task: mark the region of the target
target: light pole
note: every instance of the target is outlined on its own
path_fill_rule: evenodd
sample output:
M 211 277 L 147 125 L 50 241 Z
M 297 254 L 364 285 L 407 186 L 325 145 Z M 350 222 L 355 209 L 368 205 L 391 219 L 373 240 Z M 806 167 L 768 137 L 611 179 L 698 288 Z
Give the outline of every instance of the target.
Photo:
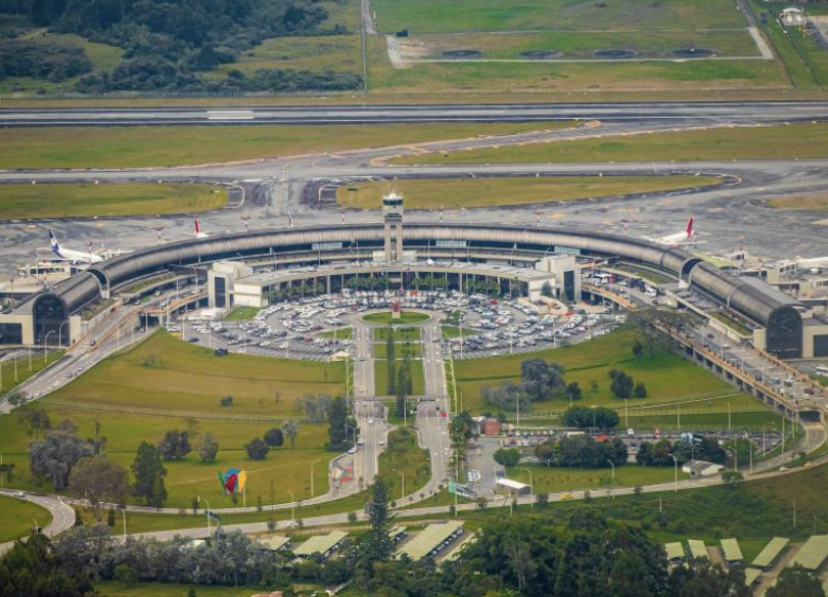
M 126 510 L 127 509 L 123 508 L 121 509 L 123 520 L 123 533 L 124 539 L 126 542 L 127 534 L 127 525 L 126 514 Z
M 212 536 L 211 535 L 211 531 L 210 510 L 210 506 L 209 501 L 205 498 L 198 496 L 197 499 L 199 504 L 203 498 L 207 506 L 205 510 L 205 514 L 207 521 L 208 537 Z
M 405 494 L 405 475 L 403 471 L 398 471 L 398 472 L 401 477 L 401 498 L 400 496 L 401 502 L 404 498 Z
M 48 343 L 49 335 L 55 333 L 54 330 L 50 330 L 52 331 L 47 332 L 44 339 L 44 363 L 45 365 L 47 359 L 47 355 Z
M 673 454 L 669 454 L 669 456 L 673 459 L 674 463 L 674 491 L 677 492 L 678 490 L 678 463 L 676 458 Z
M 296 504 L 295 497 L 292 491 L 288 490 L 289 495 L 290 493 L 291 499 L 291 522 L 295 521 L 294 509 Z
M 529 473 L 530 485 L 530 498 L 534 498 L 534 489 L 533 474 L 531 470 L 527 468 L 527 472 Z M 532 501 L 532 507 L 534 504 L 534 499 Z
M 607 462 L 611 465 L 612 473 L 611 471 L 612 484 L 614 487 L 615 481 L 615 466 L 614 462 L 610 459 L 608 457 Z
M 59 343 L 58 341 L 59 346 L 62 346 L 62 330 L 64 325 L 68 325 L 70 323 L 67 319 L 67 321 L 65 321 L 60 324 L 58 333 L 59 339 Z

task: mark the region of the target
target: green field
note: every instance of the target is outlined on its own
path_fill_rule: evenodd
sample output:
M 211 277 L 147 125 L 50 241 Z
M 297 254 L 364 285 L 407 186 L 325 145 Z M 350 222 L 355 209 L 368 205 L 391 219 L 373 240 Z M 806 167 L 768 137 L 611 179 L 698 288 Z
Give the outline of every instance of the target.
M 424 313 L 408 311 L 401 311 L 399 318 L 393 318 L 391 311 L 383 311 L 364 315 L 362 318 L 365 323 L 387 325 L 406 325 L 423 322 L 429 320 L 430 316 Z
M 29 367 L 30 359 L 27 357 L 7 360 L 0 363 L 0 395 L 4 395 L 52 363 L 63 355 L 63 351 L 52 351 L 46 354 L 44 359 L 43 351 L 36 351 L 32 350 L 31 369 Z
M 418 342 L 420 339 L 420 329 L 415 327 L 410 327 L 398 328 L 394 327 L 393 332 L 395 342 L 404 342 L 409 341 Z M 373 337 L 376 342 L 387 340 L 390 328 L 386 327 L 373 328 Z
M 253 319 L 260 310 L 259 308 L 242 306 L 244 307 L 237 307 L 230 312 L 224 317 L 224 321 L 238 322 L 239 321 L 248 321 Z
M 343 327 L 335 330 L 331 330 L 320 332 L 316 334 L 318 337 L 325 338 L 335 338 L 338 340 L 348 340 L 352 338 L 353 332 L 353 328 L 349 327 Z
M 337 202 L 344 207 L 360 209 L 380 209 L 383 195 L 393 189 L 405 197 L 406 209 L 463 208 L 573 201 L 650 192 L 657 192 L 718 184 L 720 179 L 712 177 L 674 176 L 657 176 L 621 177 L 610 176 L 606 177 L 524 177 L 500 178 L 446 179 L 418 179 L 370 182 L 340 186 L 337 191 Z
M 425 394 L 425 382 L 424 378 L 423 365 L 421 360 L 411 360 L 410 362 L 412 381 L 412 395 L 417 396 L 421 396 Z M 385 395 L 388 382 L 388 378 L 386 361 L 377 359 L 374 363 L 375 379 L 375 391 L 376 395 L 381 396 Z M 397 367 L 401 366 L 402 360 L 398 356 L 397 361 Z
M 289 361 L 243 355 L 214 356 L 212 351 L 180 341 L 160 331 L 131 351 L 103 362 L 52 395 L 37 402 L 38 407 L 45 408 L 54 424 L 69 418 L 79 427 L 79 437 L 92 437 L 95 419 L 101 423 L 103 435 L 108 437 L 108 455 L 114 461 L 129 467 L 141 440 L 157 443 L 168 429 L 191 429 L 199 435 L 211 431 L 221 447 L 216 463 L 201 464 L 195 450 L 184 461 L 167 463 L 168 474 L 166 484 L 170 496 L 166 506 L 187 507 L 196 494 L 206 497 L 213 507 L 231 507 L 230 497 L 222 495 L 215 471 L 241 465 L 249 471 L 247 504 L 254 506 L 259 495 L 268 504 L 272 480 L 275 502 L 289 501 L 289 490 L 300 500 L 310 497 L 311 462 L 317 462 L 313 470 L 315 496 L 327 490 L 327 462 L 334 454 L 324 451 L 328 428 L 323 424 L 301 423 L 294 450 L 287 445 L 272 451 L 264 461 L 250 461 L 243 446 L 287 417 L 300 417 L 304 414 L 295 399 L 306 394 L 339 394 L 343 388 L 344 370 L 340 363 Z M 47 490 L 31 478 L 26 451 L 30 436 L 14 414 L 0 418 L 0 439 L 6 461 L 15 464 L 17 477 L 12 486 L 30 490 Z M 220 397 L 234 396 L 233 406 L 219 406 Z
M 388 449 L 379 456 L 380 469 L 383 473 L 383 477 L 389 484 L 389 501 L 397 501 L 402 495 L 402 480 L 404 474 L 405 484 L 405 495 L 413 494 L 427 483 L 430 476 L 430 459 L 428 450 L 420 448 L 417 444 L 417 437 L 415 433 L 407 430 L 396 430 L 389 433 L 388 438 Z
M 191 585 L 184 585 L 168 583 L 142 582 L 137 582 L 126 587 L 121 583 L 114 581 L 102 581 L 95 584 L 96 589 L 102 597 L 186 597 Z M 194 586 L 199 597 L 237 597 L 251 595 L 261 591 L 252 587 L 248 588 L 202 585 Z
M 763 126 L 724 128 L 627 136 L 610 136 L 602 138 L 517 146 L 500 149 L 483 149 L 447 154 L 433 154 L 400 158 L 393 162 L 400 164 L 463 164 L 486 163 L 594 162 L 663 161 L 667 160 L 692 161 L 715 159 L 799 159 L 828 157 L 828 144 L 823 142 L 828 132 L 828 123 L 813 122 L 776 126 Z
M 52 519 L 51 514 L 44 508 L 28 501 L 6 496 L 0 496 L 0 543 L 12 541 L 29 535 L 32 531 L 36 521 L 39 528 L 44 528 L 50 524 Z
M 632 463 L 616 467 L 615 482 L 612 484 L 612 472 L 610 468 L 598 469 L 587 469 L 548 467 L 542 465 L 520 466 L 508 470 L 508 477 L 519 482 L 530 483 L 530 478 L 534 483 L 534 493 L 545 493 L 589 489 L 606 489 L 610 487 L 634 487 L 673 482 L 675 478 L 674 467 L 645 467 L 635 464 L 633 459 Z M 689 479 L 689 475 L 679 471 L 679 481 Z M 532 476 L 528 475 L 531 470 Z
M 301 126 L 221 126 L 199 127 L 178 126 L 116 127 L 64 127 L 58 128 L 0 129 L 0 169 L 108 168 L 147 167 L 234 161 L 297 155 L 322 151 L 337 151 L 468 137 L 485 134 L 506 134 L 571 126 L 571 123 L 512 123 L 466 124 L 439 123 L 435 124 L 391 124 L 366 127 L 361 125 Z
M 422 353 L 421 344 L 409 342 L 407 341 L 403 342 L 395 342 L 395 355 L 398 360 L 406 357 L 413 358 L 420 358 Z M 373 350 L 374 357 L 378 359 L 387 359 L 387 344 L 383 342 L 374 343 Z
M 148 215 L 158 215 L 199 212 L 221 208 L 227 203 L 228 189 L 202 184 L 175 184 L 117 183 L 113 184 L 18 184 L 0 185 L 0 219 L 29 219 Z
M 442 326 L 442 332 L 444 337 L 451 338 L 459 337 L 461 334 L 461 328 L 454 326 Z M 475 335 L 479 332 L 473 329 L 462 328 L 462 336 L 467 337 Z
M 813 194 L 804 194 L 800 195 L 793 195 L 775 198 L 767 200 L 766 203 L 770 208 L 821 211 L 828 211 L 828 195 Z
M 417 33 L 421 32 L 545 30 L 581 30 L 588 29 L 593 31 L 674 29 L 679 30 L 725 29 L 744 27 L 746 23 L 732 0 L 669 0 L 643 5 L 635 0 L 620 0 L 609 3 L 597 3 L 587 0 L 523 0 L 501 4 L 490 0 L 461 0 L 450 2 L 439 0 L 374 0 L 370 6 L 376 13 L 377 29 L 384 31 L 394 31 L 405 28 Z
M 498 411 L 497 405 L 484 403 L 480 395 L 481 388 L 486 385 L 497 386 L 505 379 L 518 380 L 521 361 L 530 358 L 542 358 L 547 361 L 561 363 L 566 369 L 566 382 L 577 381 L 583 392 L 582 399 L 576 403 L 583 406 L 597 405 L 616 409 L 624 422 L 624 401 L 611 396 L 608 371 L 614 368 L 622 370 L 646 384 L 648 395 L 645 399 L 629 399 L 627 403 L 630 426 L 646 427 L 660 421 L 669 422 L 675 421 L 678 414 L 688 424 L 690 415 L 706 416 L 722 424 L 722 413 L 727 413 L 729 403 L 732 413 L 750 413 L 762 420 L 759 424 L 775 421 L 775 415 L 751 397 L 738 393 L 728 384 L 702 369 L 672 353 L 660 352 L 653 357 L 634 358 L 630 348 L 636 332 L 630 329 L 617 331 L 602 337 L 572 346 L 525 354 L 454 361 L 458 392 L 462 392 L 463 406 L 475 413 Z M 570 406 L 566 398 L 532 404 L 533 413 L 560 413 Z M 591 381 L 597 382 L 597 389 L 592 390 Z

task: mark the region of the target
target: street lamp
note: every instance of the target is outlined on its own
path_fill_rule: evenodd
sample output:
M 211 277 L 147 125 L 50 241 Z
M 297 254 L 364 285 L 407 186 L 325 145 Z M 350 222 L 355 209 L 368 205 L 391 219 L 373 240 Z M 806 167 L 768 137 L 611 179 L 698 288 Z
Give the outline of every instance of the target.
M 611 475 L 612 479 L 612 483 L 614 487 L 615 481 L 615 466 L 614 462 L 610 459 L 608 457 L 607 462 L 610 464 L 612 471 Z
M 291 490 L 287 490 L 291 497 L 291 522 L 295 522 L 295 519 L 294 510 L 296 502 L 295 497 L 292 491 Z
M 200 504 L 202 499 L 204 500 L 207 506 L 205 510 L 205 514 L 207 521 L 208 537 L 212 536 L 211 535 L 211 531 L 210 510 L 211 508 L 209 502 L 206 498 L 202 498 L 201 496 L 198 496 L 197 499 Z
M 405 494 L 405 475 L 403 471 L 398 471 L 398 472 L 401 477 L 401 498 L 400 496 L 401 502 L 404 498 Z
M 45 365 L 47 359 L 48 339 L 50 334 L 55 334 L 54 330 L 50 330 L 52 331 L 47 332 L 44 338 L 44 363 Z
M 669 454 L 669 456 L 673 459 L 674 463 L 674 483 L 675 487 L 674 491 L 677 492 L 678 490 L 678 463 L 676 458 L 673 454 Z
M 71 323 L 67 320 L 68 321 L 65 321 L 60 324 L 58 333 L 59 339 L 59 346 L 63 346 L 62 341 L 62 330 L 63 326 L 68 324 Z

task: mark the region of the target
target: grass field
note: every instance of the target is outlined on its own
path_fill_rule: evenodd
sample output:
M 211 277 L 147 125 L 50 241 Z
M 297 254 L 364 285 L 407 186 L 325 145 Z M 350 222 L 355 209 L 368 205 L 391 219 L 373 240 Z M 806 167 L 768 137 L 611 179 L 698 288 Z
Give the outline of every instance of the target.
M 449 164 L 549 162 L 595 162 L 662 161 L 666 160 L 691 161 L 714 159 L 799 159 L 828 157 L 828 144 L 823 142 L 828 132 L 828 123 L 809 123 L 761 127 L 714 128 L 703 130 L 601 138 L 519 146 L 500 149 L 484 149 L 447 154 L 433 154 L 396 159 L 396 164 Z
M 813 194 L 796 194 L 793 195 L 775 198 L 765 201 L 770 208 L 820 211 L 828 211 L 828 195 Z
M 673 467 L 641 467 L 633 462 L 616 468 L 615 480 L 613 484 L 611 468 L 601 469 L 585 469 L 548 467 L 541 465 L 519 466 L 509 470 L 507 475 L 510 479 L 529 484 L 531 479 L 534 483 L 534 493 L 542 493 L 589 489 L 606 489 L 610 487 L 632 487 L 674 482 L 675 474 Z M 689 479 L 689 475 L 679 471 L 679 480 Z
M 233 322 L 244 321 L 248 321 L 253 319 L 259 311 L 260 309 L 253 307 L 237 307 L 225 316 L 223 320 Z
M 294 450 L 286 446 L 272 451 L 264 461 L 249 461 L 243 446 L 287 417 L 298 417 L 303 414 L 295 399 L 306 394 L 325 393 L 335 395 L 343 390 L 344 370 L 340 363 L 289 361 L 243 355 L 214 356 L 212 351 L 182 342 L 161 331 L 131 351 L 106 360 L 52 395 L 36 403 L 47 410 L 54 425 L 64 419 L 74 420 L 80 437 L 92 437 L 95 419 L 99 421 L 107 438 L 109 458 L 128 467 L 141 440 L 157 443 L 168 429 L 188 429 L 201 434 L 211 431 L 221 447 L 216 463 L 202 464 L 194 451 L 184 461 L 167 463 L 168 507 L 188 507 L 194 495 L 204 495 L 214 507 L 230 507 L 230 497 L 222 495 L 215 471 L 241 465 L 249 471 L 247 503 L 254 506 L 259 495 L 267 504 L 270 499 L 270 482 L 274 482 L 274 499 L 278 502 L 288 501 L 290 489 L 298 499 L 310 498 L 310 463 L 323 461 L 314 467 L 315 494 L 327 491 L 327 461 L 335 454 L 324 451 L 327 434 L 325 424 L 301 423 Z M 17 466 L 14 486 L 24 489 L 47 489 L 36 485 L 29 472 L 26 450 L 30 437 L 15 415 L 0 418 L 0 445 L 4 445 L 4 458 Z M 235 398 L 232 407 L 220 407 L 219 398 L 230 395 Z
M 342 340 L 351 339 L 353 334 L 353 328 L 347 327 L 339 328 L 335 330 L 331 330 L 320 332 L 316 334 L 319 337 L 324 338 L 328 338 Z
M 382 196 L 393 189 L 405 197 L 407 209 L 463 208 L 573 201 L 605 197 L 715 185 L 720 179 L 712 177 L 673 176 L 597 177 L 531 177 L 452 179 L 419 179 L 369 182 L 342 186 L 337 189 L 337 202 L 344 207 L 363 209 L 377 209 L 381 207 Z
M 401 359 L 407 356 L 410 358 L 420 358 L 422 353 L 421 347 L 420 343 L 407 342 L 395 342 L 395 355 L 397 359 Z M 374 343 L 373 349 L 374 357 L 380 359 L 387 359 L 387 346 L 385 342 Z
M 52 517 L 48 510 L 30 502 L 12 497 L 0 496 L 0 544 L 27 536 L 32 532 L 36 520 L 39 528 L 43 528 L 50 524 Z
M 412 381 L 412 395 L 417 396 L 421 396 L 425 394 L 425 384 L 422 360 L 411 360 L 410 362 Z M 388 383 L 387 365 L 385 360 L 376 360 L 374 363 L 375 379 L 375 391 L 376 395 L 381 396 L 386 395 L 386 391 Z M 400 357 L 397 358 L 397 367 L 401 366 L 402 361 Z
M 366 323 L 388 325 L 404 325 L 418 323 L 429 320 L 430 316 L 424 313 L 408 311 L 401 311 L 399 318 L 392 318 L 392 311 L 383 311 L 364 315 L 362 318 Z
M 301 126 L 221 126 L 199 127 L 176 126 L 162 127 L 85 127 L 10 129 L 0 129 L 0 169 L 108 168 L 171 166 L 187 164 L 210 163 L 304 154 L 320 151 L 336 151 L 476 136 L 484 134 L 507 134 L 541 129 L 569 127 L 572 123 L 522 123 L 462 124 L 441 123 L 437 124 L 394 124 L 366 127 L 361 125 Z
M 405 327 L 401 328 L 394 328 L 393 331 L 395 342 L 399 342 L 412 341 L 416 342 L 420 340 L 420 329 L 413 327 Z M 373 337 L 376 342 L 384 341 L 387 340 L 390 328 L 386 327 L 373 328 Z
M 403 494 L 402 479 L 404 474 L 405 482 L 405 495 L 413 494 L 427 483 L 430 476 L 430 460 L 428 450 L 420 448 L 417 444 L 416 433 L 401 429 L 390 432 L 388 436 L 388 450 L 379 455 L 380 469 L 383 477 L 389 484 L 389 501 L 398 501 Z
M 185 585 L 168 583 L 138 582 L 127 586 L 115 581 L 102 581 L 95 584 L 96 589 L 102 597 L 186 597 L 191 585 Z M 204 585 L 196 585 L 195 589 L 198 597 L 237 597 L 255 594 L 261 590 L 252 587 L 248 588 Z
M 29 357 L 7 360 L 0 363 L 0 395 L 10 392 L 16 387 L 52 363 L 63 355 L 63 351 L 54 351 L 47 353 L 45 359 L 42 351 L 33 351 L 31 361 L 31 371 L 29 368 Z
M 582 0 L 522 0 L 518 2 L 499 3 L 488 0 L 459 0 L 451 3 L 438 0 L 374 0 L 371 5 L 376 14 L 377 28 L 383 31 L 394 31 L 407 28 L 416 33 L 427 31 L 442 31 L 584 30 L 588 29 L 593 31 L 675 29 L 682 30 L 722 29 L 744 27 L 746 23 L 732 0 L 669 0 L 643 5 L 635 0 L 621 0 L 605 4 Z
M 175 214 L 180 213 L 192 213 L 221 208 L 227 203 L 228 191 L 224 188 L 200 184 L 173 184 L 118 183 L 114 184 L 20 184 L 0 185 L 0 219 L 33 219 Z
M 775 420 L 775 416 L 751 397 L 738 393 L 730 386 L 713 375 L 672 353 L 662 352 L 653 357 L 634 358 L 630 347 L 636 332 L 632 330 L 620 330 L 605 336 L 569 347 L 550 349 L 533 353 L 458 361 L 454 362 L 458 392 L 462 392 L 463 407 L 475 413 L 486 412 L 497 412 L 498 406 L 484 403 L 479 393 L 484 385 L 497 386 L 505 379 L 518 380 L 521 362 L 528 358 L 542 358 L 547 361 L 561 363 L 566 369 L 566 382 L 577 381 L 584 395 L 577 404 L 584 406 L 598 405 L 616 409 L 624 420 L 624 402 L 611 395 L 608 371 L 614 368 L 624 371 L 646 384 L 648 395 L 646 399 L 631 399 L 627 401 L 630 426 L 644 427 L 653 422 L 646 420 L 655 417 L 672 422 L 678 414 L 687 424 L 691 415 L 706 416 L 721 423 L 721 413 L 727 413 L 728 403 L 733 413 L 754 413 L 764 423 Z M 532 411 L 536 413 L 560 413 L 570 406 L 568 400 L 561 399 L 532 404 Z M 597 389 L 591 389 L 592 381 L 597 382 Z

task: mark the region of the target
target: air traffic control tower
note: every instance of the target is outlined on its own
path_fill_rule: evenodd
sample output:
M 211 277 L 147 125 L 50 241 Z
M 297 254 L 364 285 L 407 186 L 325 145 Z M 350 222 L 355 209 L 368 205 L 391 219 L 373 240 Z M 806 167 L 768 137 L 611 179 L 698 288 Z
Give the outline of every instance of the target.
M 382 200 L 382 206 L 384 218 L 384 256 L 386 262 L 397 261 L 403 259 L 403 217 L 404 213 L 403 202 L 403 198 L 392 191 L 389 195 L 384 196 Z M 396 240 L 396 248 L 394 249 L 392 243 L 392 227 L 396 228 L 395 234 Z

